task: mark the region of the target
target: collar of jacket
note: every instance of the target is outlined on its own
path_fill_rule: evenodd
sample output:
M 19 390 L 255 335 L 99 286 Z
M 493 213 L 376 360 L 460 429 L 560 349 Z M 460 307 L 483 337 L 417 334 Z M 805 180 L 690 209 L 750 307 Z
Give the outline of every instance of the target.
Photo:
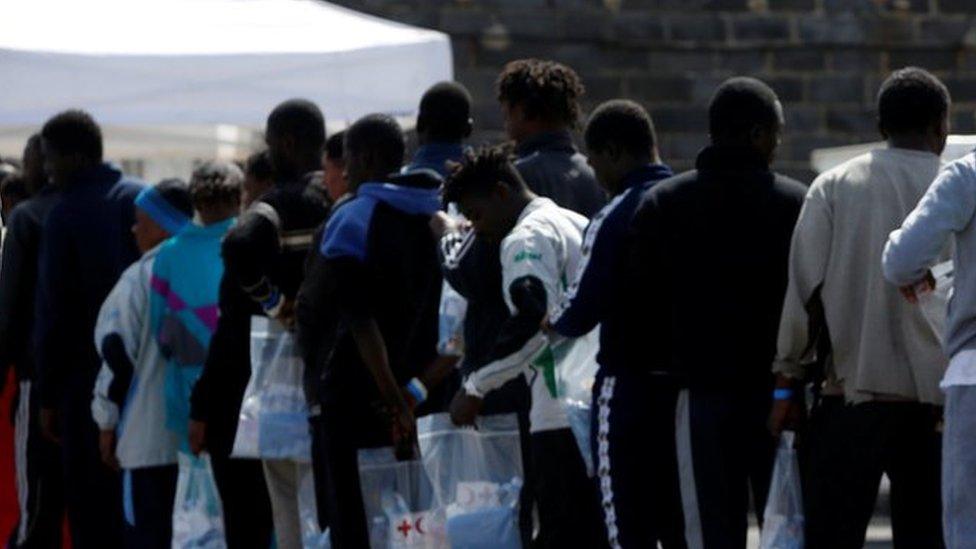
M 671 177 L 673 173 L 670 167 L 664 164 L 647 164 L 634 170 L 624 177 L 621 187 L 621 192 L 632 187 L 638 185 L 651 181 L 656 181 Z
M 700 151 L 696 161 L 696 168 L 701 171 L 709 171 L 736 172 L 749 171 L 770 172 L 768 161 L 760 153 L 749 147 L 739 146 L 723 146 L 711 145 Z
M 543 132 L 530 137 L 524 140 L 516 146 L 515 151 L 517 156 L 521 158 L 540 151 L 558 151 L 576 153 L 576 148 L 573 142 L 571 133 L 567 130 L 559 130 L 557 131 Z
M 403 169 L 403 173 L 425 168 L 430 169 L 436 172 L 442 177 L 447 177 L 449 173 L 446 165 L 448 161 L 460 162 L 464 153 L 464 147 L 459 143 L 437 142 L 431 142 L 423 145 L 418 148 L 410 164 Z
M 90 186 L 90 184 L 107 183 L 117 183 L 123 176 L 121 169 L 109 163 L 101 163 L 97 165 L 76 174 L 72 177 L 70 183 L 66 186 L 70 190 L 81 190 Z

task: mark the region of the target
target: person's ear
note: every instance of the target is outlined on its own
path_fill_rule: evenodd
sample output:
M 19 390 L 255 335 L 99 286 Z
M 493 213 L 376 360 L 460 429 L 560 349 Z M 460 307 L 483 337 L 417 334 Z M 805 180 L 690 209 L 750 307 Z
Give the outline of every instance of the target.
M 511 189 L 508 185 L 500 181 L 495 183 L 495 186 L 493 190 L 493 195 L 501 201 L 506 201 L 509 197 L 511 193 Z

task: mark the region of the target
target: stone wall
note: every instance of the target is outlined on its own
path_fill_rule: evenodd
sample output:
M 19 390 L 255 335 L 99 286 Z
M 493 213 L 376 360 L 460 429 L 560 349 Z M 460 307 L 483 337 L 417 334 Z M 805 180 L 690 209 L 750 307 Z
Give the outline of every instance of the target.
M 776 167 L 809 183 L 809 154 L 813 148 L 876 140 L 874 100 L 879 83 L 890 70 L 908 65 L 920 65 L 943 77 L 953 96 L 953 132 L 976 133 L 976 0 L 337 0 L 340 4 L 395 20 L 445 31 L 452 36 L 456 77 L 468 86 L 476 100 L 477 142 L 500 137 L 501 120 L 491 87 L 500 68 L 507 60 L 528 56 L 550 58 L 569 64 L 579 72 L 587 88 L 586 109 L 610 97 L 628 97 L 642 102 L 655 118 L 665 159 L 681 170 L 688 167 L 707 139 L 705 106 L 716 85 L 729 75 L 742 74 L 757 76 L 772 84 L 783 101 L 788 125 Z

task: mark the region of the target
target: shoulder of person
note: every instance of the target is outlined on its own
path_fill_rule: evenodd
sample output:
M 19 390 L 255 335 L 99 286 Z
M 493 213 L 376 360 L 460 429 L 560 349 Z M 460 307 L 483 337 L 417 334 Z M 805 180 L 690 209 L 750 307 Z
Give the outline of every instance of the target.
M 798 202 L 802 202 L 807 194 L 808 187 L 799 181 L 788 176 L 774 172 L 774 184 L 777 190 L 786 197 L 794 200 Z

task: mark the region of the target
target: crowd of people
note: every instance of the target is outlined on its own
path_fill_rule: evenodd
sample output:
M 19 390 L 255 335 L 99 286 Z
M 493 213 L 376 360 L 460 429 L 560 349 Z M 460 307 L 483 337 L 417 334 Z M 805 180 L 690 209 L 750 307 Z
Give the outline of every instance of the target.
M 517 414 L 525 479 L 518 519 L 524 547 L 745 548 L 750 509 L 761 525 L 779 436 L 796 431 L 802 474 L 807 548 L 861 548 L 884 474 L 889 477 L 895 547 L 976 547 L 976 422 L 976 255 L 976 155 L 942 166 L 940 159 L 949 132 L 950 91 L 930 72 L 912 67 L 892 72 L 877 94 L 878 130 L 887 144 L 821 174 L 809 187 L 770 170 L 784 129 L 784 110 L 773 88 L 754 78 L 734 77 L 718 86 L 708 107 L 709 140 L 692 170 L 675 175 L 659 151 L 652 118 L 643 106 L 623 98 L 600 104 L 585 120 L 577 149 L 584 85 L 571 67 L 530 58 L 505 65 L 495 89 L 510 143 L 471 149 L 471 96 L 458 82 L 438 83 L 421 97 L 416 127 L 418 147 L 407 163 L 404 132 L 393 117 L 373 113 L 328 137 L 320 108 L 306 99 L 285 100 L 267 116 L 266 148 L 240 163 L 205 161 L 189 177 L 145 185 L 103 160 L 101 131 L 92 116 L 75 109 L 53 116 L 26 145 L 22 161 L 1 171 L 5 230 L 0 278 L 0 368 L 14 367 L 19 385 L 15 451 L 20 518 L 9 547 L 59 547 L 65 510 L 75 548 L 170 547 L 179 453 L 208 454 L 222 505 L 228 547 L 302 547 L 298 485 L 311 472 L 318 522 L 336 548 L 368 548 L 370 536 L 356 457 L 363 448 L 393 447 L 401 460 L 416 457 L 417 416 L 443 412 L 462 427 L 488 414 Z M 254 317 L 294 335 L 303 365 L 311 461 L 235 456 L 244 395 L 251 378 Z M 582 456 L 556 382 L 561 364 L 589 342 L 598 342 L 590 424 L 592 456 Z M 931 268 L 952 259 L 954 294 L 943 324 L 926 315 L 937 285 Z M 438 346 L 445 299 L 452 292 L 467 302 L 459 342 Z

